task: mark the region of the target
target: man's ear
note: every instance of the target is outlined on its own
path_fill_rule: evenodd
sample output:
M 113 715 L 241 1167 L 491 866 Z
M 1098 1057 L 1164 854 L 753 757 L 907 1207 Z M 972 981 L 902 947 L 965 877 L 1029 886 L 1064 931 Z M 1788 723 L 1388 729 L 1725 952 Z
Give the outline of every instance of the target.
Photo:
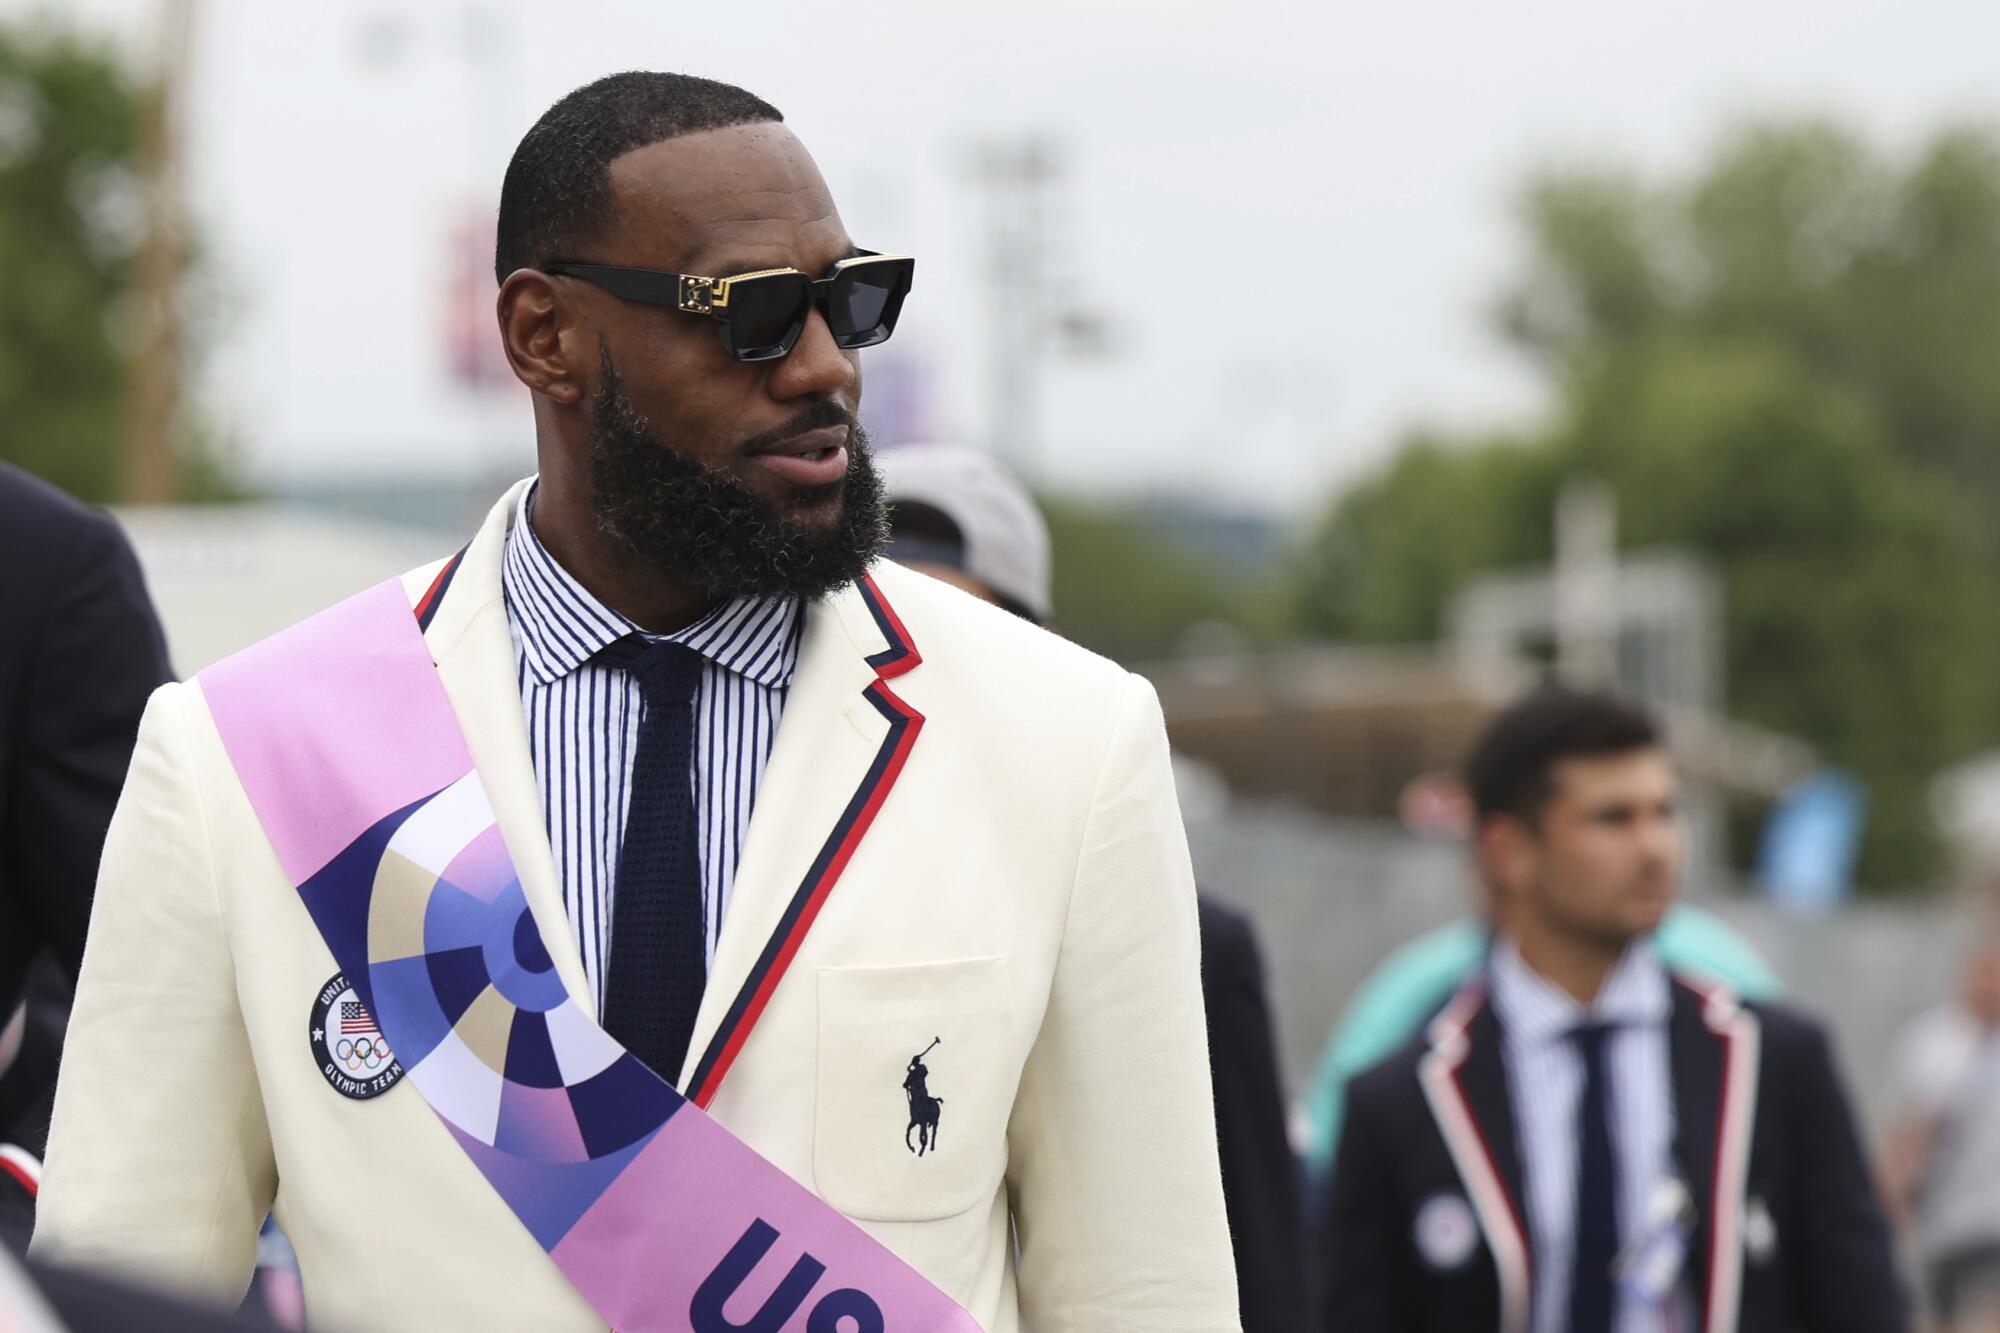
M 517 378 L 532 391 L 566 407 L 581 402 L 588 392 L 577 357 L 583 342 L 582 332 L 557 281 L 539 270 L 522 268 L 511 273 L 501 287 L 495 307 L 505 353 Z
M 1491 893 L 1503 901 L 1494 905 L 1504 908 L 1506 899 L 1535 875 L 1539 848 L 1532 829 L 1518 817 L 1505 813 L 1490 815 L 1480 822 L 1475 832 L 1474 847 L 1481 877 Z

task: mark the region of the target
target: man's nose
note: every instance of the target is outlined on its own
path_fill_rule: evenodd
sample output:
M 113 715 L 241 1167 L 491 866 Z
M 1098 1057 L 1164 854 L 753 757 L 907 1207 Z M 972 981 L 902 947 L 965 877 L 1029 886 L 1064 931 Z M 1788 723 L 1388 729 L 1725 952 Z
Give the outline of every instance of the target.
M 774 367 L 770 381 L 770 390 L 774 397 L 785 400 L 807 397 L 835 397 L 850 389 L 857 373 L 854 357 L 836 344 L 824 315 L 815 304 L 809 313 L 805 326 L 791 352 Z
M 1677 818 L 1670 814 L 1660 814 L 1644 821 L 1641 830 L 1641 847 L 1650 859 L 1665 861 L 1671 860 L 1679 848 L 1680 830 Z

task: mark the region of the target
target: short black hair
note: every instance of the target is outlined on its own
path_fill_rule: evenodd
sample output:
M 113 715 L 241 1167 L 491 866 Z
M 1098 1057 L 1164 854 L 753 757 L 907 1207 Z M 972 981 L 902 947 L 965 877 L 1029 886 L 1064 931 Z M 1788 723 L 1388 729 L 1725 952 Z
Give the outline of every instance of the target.
M 1534 823 L 1552 792 L 1552 770 L 1558 762 L 1569 758 L 1613 756 L 1660 745 L 1660 731 L 1654 720 L 1637 706 L 1611 695 L 1548 685 L 1531 693 L 1496 713 L 1474 744 L 1465 764 L 1464 780 L 1479 822 L 1503 813 Z
M 500 282 L 517 269 L 537 267 L 581 254 L 580 247 L 595 237 L 610 220 L 612 197 L 609 167 L 614 159 L 636 148 L 688 134 L 746 124 L 783 121 L 781 113 L 767 102 L 732 84 L 684 74 L 632 71 L 606 76 L 564 95 L 539 118 L 517 146 L 503 180 L 496 231 L 495 275 Z

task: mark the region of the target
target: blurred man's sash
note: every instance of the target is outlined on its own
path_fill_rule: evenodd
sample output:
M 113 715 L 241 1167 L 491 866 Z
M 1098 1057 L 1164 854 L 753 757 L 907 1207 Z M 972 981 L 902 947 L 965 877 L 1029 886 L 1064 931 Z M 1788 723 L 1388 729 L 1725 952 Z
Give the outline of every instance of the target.
M 400 582 L 388 581 L 200 673 L 201 687 L 233 766 L 283 866 L 331 951 L 419 1091 L 503 1200 L 613 1329 L 832 1333 L 977 1333 L 978 1325 L 942 1292 L 817 1197 L 745 1145 L 623 1049 L 569 996 L 550 961 L 458 723 Z

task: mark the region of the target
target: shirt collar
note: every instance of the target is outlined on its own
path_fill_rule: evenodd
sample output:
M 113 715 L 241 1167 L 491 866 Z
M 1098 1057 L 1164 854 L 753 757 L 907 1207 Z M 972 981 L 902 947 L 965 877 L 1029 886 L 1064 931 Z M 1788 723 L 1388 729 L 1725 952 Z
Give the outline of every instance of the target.
M 1491 996 L 1497 1017 L 1510 1037 L 1533 1042 L 1558 1041 L 1579 1025 L 1589 1022 L 1604 1023 L 1619 1027 L 1639 1027 L 1664 1024 L 1670 1015 L 1671 993 L 1666 973 L 1648 941 L 1632 943 L 1609 973 L 1593 1004 L 1586 1006 L 1533 969 L 1522 958 L 1512 938 L 1502 936 L 1495 944 L 1489 964 Z
M 570 673 L 616 640 L 643 630 L 585 589 L 542 545 L 528 520 L 538 481 L 523 490 L 506 541 L 502 573 L 503 589 L 528 670 L 545 686 Z M 681 643 L 715 664 L 768 688 L 787 687 L 796 666 L 803 607 L 795 595 L 734 597 L 689 626 L 670 634 L 646 636 Z

